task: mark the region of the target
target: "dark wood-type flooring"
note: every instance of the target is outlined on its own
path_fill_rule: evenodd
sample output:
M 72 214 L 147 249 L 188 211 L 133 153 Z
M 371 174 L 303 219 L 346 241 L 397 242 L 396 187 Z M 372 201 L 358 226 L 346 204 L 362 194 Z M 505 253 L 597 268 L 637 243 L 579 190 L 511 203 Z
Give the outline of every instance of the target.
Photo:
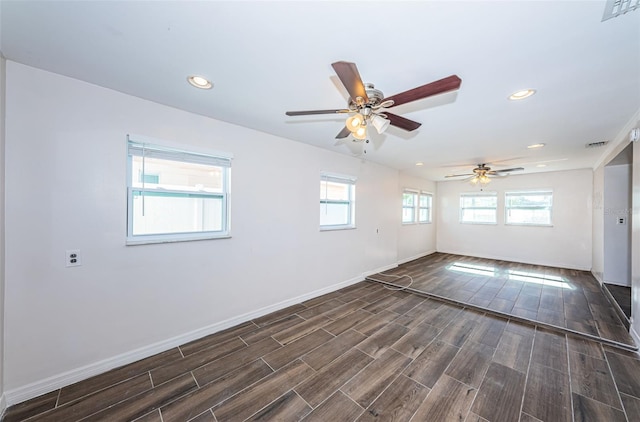
M 390 290 L 379 283 L 366 281 L 268 315 L 66 387 L 10 408 L 4 421 L 122 421 L 155 422 L 188 421 L 390 421 L 545 422 L 584 421 L 630 422 L 640 420 L 640 355 L 591 340 L 429 298 L 411 292 Z M 565 304 L 565 295 L 557 296 L 559 304 Z
M 415 260 L 383 274 L 408 275 L 413 278 L 412 290 L 454 301 L 464 306 L 483 308 L 508 317 L 523 318 L 551 328 L 557 327 L 600 338 L 623 345 L 636 346 L 625 325 L 596 280 L 590 272 L 438 253 Z M 408 286 L 409 279 L 377 274 L 371 277 L 400 286 Z
M 626 317 L 629 319 L 631 318 L 631 288 L 629 287 L 622 286 L 610 284 L 605 284 L 615 301 L 616 301 Z

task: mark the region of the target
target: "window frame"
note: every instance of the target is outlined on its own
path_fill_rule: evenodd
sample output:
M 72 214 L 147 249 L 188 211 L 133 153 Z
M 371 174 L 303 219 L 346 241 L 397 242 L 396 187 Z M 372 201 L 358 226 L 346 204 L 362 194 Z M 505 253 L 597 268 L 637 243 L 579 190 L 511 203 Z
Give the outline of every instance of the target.
M 459 210 L 459 223 L 462 224 L 498 225 L 498 191 L 490 191 L 488 192 L 484 191 L 479 193 L 477 192 L 460 193 Z M 490 222 L 474 221 L 465 221 L 463 218 L 465 209 L 493 210 L 495 214 L 495 221 Z M 466 197 L 494 197 L 496 202 L 495 207 L 463 207 L 462 201 Z
M 403 189 L 402 196 L 403 194 L 402 202 L 402 206 L 401 223 L 404 225 L 408 225 L 417 224 L 419 216 L 417 215 L 418 209 L 418 204 L 420 193 L 418 190 L 410 189 Z M 414 198 L 412 206 L 405 206 L 404 195 L 408 194 L 412 195 Z M 411 221 L 404 221 L 404 210 L 409 208 L 412 212 L 412 217 Z
M 431 224 L 433 220 L 432 214 L 433 206 L 433 194 L 425 191 L 421 191 L 418 198 L 418 214 L 417 218 L 419 224 Z M 423 221 L 420 218 L 420 212 L 423 208 L 428 210 L 427 215 L 427 219 Z M 421 206 L 420 200 L 423 196 L 429 199 L 429 205 L 426 207 Z
M 344 224 L 322 224 L 321 214 L 319 214 L 319 230 L 324 231 L 347 230 L 356 228 L 355 219 L 355 191 L 357 178 L 353 176 L 343 175 L 333 173 L 321 172 L 320 177 L 320 206 L 332 204 L 344 204 L 348 205 L 348 213 L 347 211 L 348 221 Z M 348 186 L 349 198 L 348 200 L 333 200 L 322 196 L 322 182 L 329 182 L 343 184 Z
M 401 225 L 426 224 L 431 224 L 432 222 L 433 194 L 429 192 L 416 189 L 404 188 L 402 192 L 403 197 L 402 201 Z M 413 206 L 409 206 L 405 205 L 404 198 L 405 194 L 410 194 L 414 196 Z M 412 209 L 412 217 L 413 217 L 411 221 L 404 221 L 404 209 Z M 429 198 L 429 206 L 425 207 L 421 206 L 420 200 L 423 196 Z M 420 220 L 420 211 L 424 209 L 428 210 L 427 215 L 428 216 L 427 220 Z
M 516 226 L 545 227 L 553 227 L 553 189 L 536 189 L 534 190 L 505 191 L 504 196 L 504 211 L 505 225 Z M 548 209 L 549 213 L 549 223 L 540 223 L 530 222 L 532 223 L 509 222 L 509 211 L 513 209 Z M 530 196 L 536 194 L 546 194 L 550 196 L 550 205 L 542 207 L 531 206 L 527 207 L 513 207 L 509 206 L 508 196 L 515 196 L 519 195 L 524 196 L 528 195 Z
M 127 198 L 126 245 L 136 245 L 191 241 L 230 238 L 230 192 L 231 164 L 232 156 L 228 154 L 212 152 L 205 152 L 174 146 L 167 146 L 161 141 L 138 136 L 134 137 L 127 136 L 126 149 L 127 177 Z M 147 196 L 176 197 L 196 197 L 206 199 L 218 199 L 222 201 L 221 214 L 221 230 L 211 231 L 158 233 L 146 234 L 133 234 L 134 221 L 133 198 L 138 195 Z M 222 192 L 193 191 L 181 189 L 167 189 L 167 188 L 147 190 L 143 181 L 143 188 L 133 187 L 133 156 L 140 156 L 145 157 L 145 152 L 142 156 L 137 152 L 140 148 L 162 154 L 161 159 L 182 163 L 204 164 L 209 165 L 213 168 L 220 168 L 222 172 Z M 202 160 L 202 163 L 193 161 Z

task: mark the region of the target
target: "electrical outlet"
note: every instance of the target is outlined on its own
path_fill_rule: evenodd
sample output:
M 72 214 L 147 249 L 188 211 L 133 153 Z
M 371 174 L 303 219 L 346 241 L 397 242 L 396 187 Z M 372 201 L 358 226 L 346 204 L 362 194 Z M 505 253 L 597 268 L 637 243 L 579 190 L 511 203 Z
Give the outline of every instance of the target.
M 82 264 L 81 259 L 80 250 L 67 250 L 66 253 L 65 257 L 66 263 L 66 267 L 70 267 L 81 266 Z

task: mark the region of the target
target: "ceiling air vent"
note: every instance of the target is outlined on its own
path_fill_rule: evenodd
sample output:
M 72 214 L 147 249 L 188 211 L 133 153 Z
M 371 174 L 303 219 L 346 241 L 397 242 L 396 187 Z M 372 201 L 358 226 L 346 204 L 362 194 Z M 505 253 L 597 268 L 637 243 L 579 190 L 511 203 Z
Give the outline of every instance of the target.
M 634 10 L 640 8 L 640 0 L 607 0 L 602 20 L 603 21 L 610 19 Z
M 589 143 L 584 146 L 587 148 L 597 148 L 602 147 L 608 144 L 610 142 L 607 140 L 605 141 L 601 141 Z

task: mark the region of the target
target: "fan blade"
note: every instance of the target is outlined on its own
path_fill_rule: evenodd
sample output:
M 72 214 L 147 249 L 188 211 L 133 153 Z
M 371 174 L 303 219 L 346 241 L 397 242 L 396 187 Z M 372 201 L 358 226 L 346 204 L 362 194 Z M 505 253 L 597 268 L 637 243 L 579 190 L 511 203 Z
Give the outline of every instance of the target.
M 453 175 L 446 175 L 443 177 L 448 178 L 454 177 L 471 176 L 475 176 L 475 174 L 457 174 Z
M 515 167 L 517 168 L 512 168 L 499 170 L 495 170 L 496 173 L 502 173 L 514 171 L 521 171 L 525 169 L 522 167 Z
M 351 111 L 352 110 L 344 109 L 336 109 L 334 110 L 320 110 L 298 111 L 288 111 L 284 113 L 288 116 L 293 116 L 310 115 L 329 114 L 350 113 Z
M 412 131 L 420 127 L 421 123 L 416 122 L 394 114 L 385 111 L 384 113 L 390 121 L 391 126 L 392 125 L 408 131 Z
M 336 137 L 336 139 L 340 139 L 348 137 L 351 133 L 351 131 L 345 126 L 338 134 Z
M 386 98 L 382 101 L 394 100 L 393 107 L 435 95 L 458 89 L 461 84 L 461 79 L 455 75 L 450 76 L 424 85 Z
M 364 86 L 355 63 L 340 61 L 331 64 L 340 80 L 347 90 L 350 96 L 354 101 L 360 96 L 366 104 L 369 100 Z

